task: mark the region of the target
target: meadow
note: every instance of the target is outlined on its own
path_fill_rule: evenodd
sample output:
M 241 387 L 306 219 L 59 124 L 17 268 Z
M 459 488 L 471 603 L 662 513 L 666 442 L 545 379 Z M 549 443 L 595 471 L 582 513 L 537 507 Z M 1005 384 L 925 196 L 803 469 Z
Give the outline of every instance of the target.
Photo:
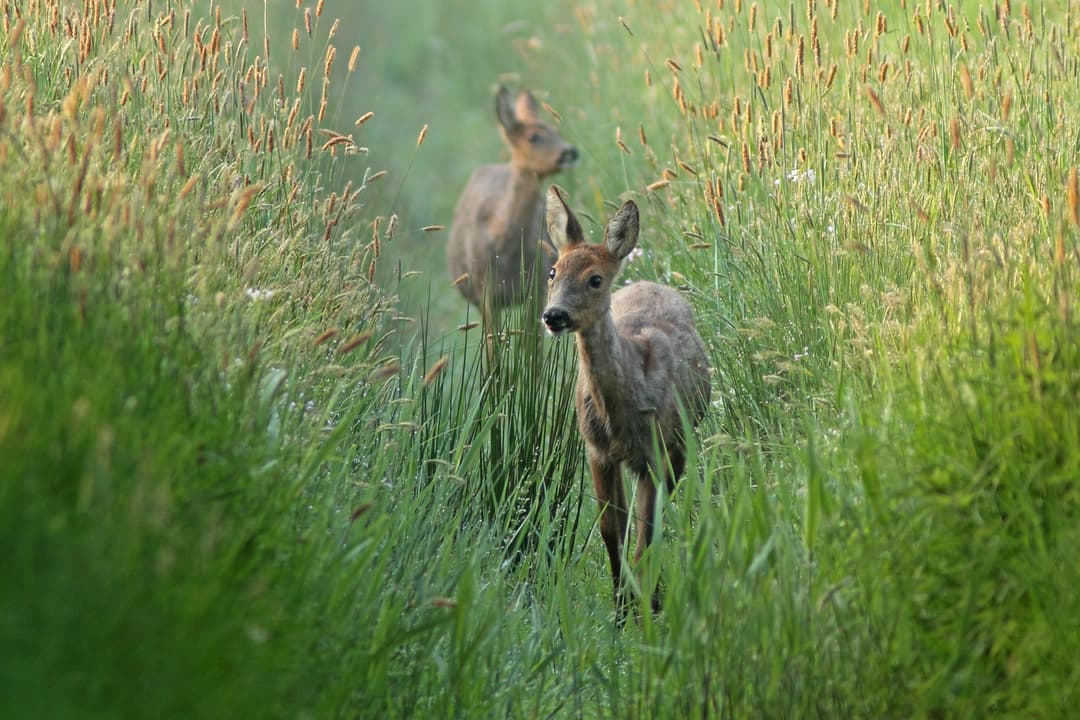
M 1075 316 L 1080 278 L 1080 19 L 1069 5 L 1020 4 L 562 0 L 552 3 L 299 3 L 0 0 L 0 717 L 571 717 L 1069 717 L 1080 700 L 1080 492 L 1080 355 Z M 678 287 L 692 304 L 713 365 L 711 410 L 692 437 L 687 473 L 664 509 L 664 534 L 652 557 L 663 567 L 665 610 L 618 627 L 571 397 L 576 363 L 571 339 L 539 338 L 537 303 L 513 313 L 494 368 L 484 361 L 480 329 L 445 272 L 444 249 L 456 197 L 474 166 L 503 158 L 492 102 L 499 82 L 536 89 L 553 124 L 582 151 L 582 163 L 557 177 L 592 238 L 625 198 L 642 207 L 642 252 L 622 273 Z

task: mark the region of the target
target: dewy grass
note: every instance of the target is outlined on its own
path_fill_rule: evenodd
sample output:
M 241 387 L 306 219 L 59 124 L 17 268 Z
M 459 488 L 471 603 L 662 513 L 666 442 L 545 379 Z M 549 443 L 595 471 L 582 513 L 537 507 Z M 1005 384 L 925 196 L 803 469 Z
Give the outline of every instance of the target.
M 483 3 L 471 12 L 380 3 L 354 11 L 328 3 L 227 8 L 216 4 L 0 3 L 0 543 L 2 716 L 697 717 L 1068 716 L 1077 701 L 1077 537 L 1080 362 L 1074 339 L 1077 289 L 1076 37 L 1063 10 L 1005 3 L 1001 7 L 730 2 L 631 7 L 609 2 Z M 656 279 L 684 290 L 711 352 L 714 405 L 693 441 L 686 475 L 663 509 L 664 612 L 614 630 L 608 576 L 572 413 L 573 348 L 537 338 L 536 308 L 510 319 L 495 369 L 485 366 L 480 338 L 439 263 L 452 203 L 476 157 L 494 156 L 488 85 L 519 80 L 557 100 L 551 118 L 583 153 L 568 181 L 587 234 L 625 197 L 639 201 L 649 235 L 622 277 Z

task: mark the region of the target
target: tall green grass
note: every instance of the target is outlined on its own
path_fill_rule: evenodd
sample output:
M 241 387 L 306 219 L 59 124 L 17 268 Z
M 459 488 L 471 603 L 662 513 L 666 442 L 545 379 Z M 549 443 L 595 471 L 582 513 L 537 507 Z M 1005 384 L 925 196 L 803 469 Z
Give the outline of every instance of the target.
M 474 8 L 186 3 L 64 5 L 0 3 L 0 544 L 2 716 L 561 717 L 1067 717 L 1076 703 L 1078 446 L 1077 237 L 1076 19 L 1065 9 L 900 3 L 886 7 L 748 3 L 482 3 Z M 500 79 L 534 86 L 557 112 L 560 131 L 583 150 L 582 166 L 561 179 L 593 238 L 622 197 L 636 197 L 643 210 L 642 254 L 623 273 L 680 286 L 693 304 L 713 362 L 713 408 L 696 433 L 684 480 L 665 507 L 665 530 L 648 569 L 663 576 L 666 610 L 618 630 L 571 398 L 576 358 L 570 344 L 537 337 L 537 305 L 509 316 L 493 367 L 441 265 L 452 205 L 471 168 L 500 157 L 489 91 Z

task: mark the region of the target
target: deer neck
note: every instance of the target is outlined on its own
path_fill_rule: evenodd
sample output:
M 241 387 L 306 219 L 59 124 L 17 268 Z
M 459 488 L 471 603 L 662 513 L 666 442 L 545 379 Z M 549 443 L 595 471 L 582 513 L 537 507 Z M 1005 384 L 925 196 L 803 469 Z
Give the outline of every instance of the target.
M 617 332 L 610 310 L 601 320 L 578 333 L 579 379 L 581 383 L 589 388 L 594 397 L 594 401 L 606 408 L 609 398 L 614 398 L 625 391 L 623 376 L 623 370 L 627 349 L 624 342 Z
M 511 165 L 511 177 L 506 197 L 507 201 L 504 207 L 507 234 L 516 236 L 523 231 L 530 236 L 534 233 L 534 228 L 539 228 L 542 224 L 543 205 L 540 201 L 540 178 L 534 171 Z

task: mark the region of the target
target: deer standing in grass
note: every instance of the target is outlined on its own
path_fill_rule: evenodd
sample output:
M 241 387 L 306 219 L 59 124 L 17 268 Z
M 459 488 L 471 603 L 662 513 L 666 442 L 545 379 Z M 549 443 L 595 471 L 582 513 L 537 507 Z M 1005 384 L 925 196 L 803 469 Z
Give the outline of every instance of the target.
M 585 242 L 580 224 L 565 202 L 563 191 L 553 185 L 548 192 L 546 217 L 550 235 L 559 256 L 549 275 L 548 304 L 541 317 L 550 334 L 575 333 L 579 360 L 576 407 L 579 429 L 586 443 L 595 492 L 601 509 L 600 530 L 608 553 L 613 576 L 617 619 L 625 619 L 628 589 L 624 579 L 623 542 L 627 535 L 628 507 L 620 467 L 625 465 L 637 478 L 637 525 L 636 564 L 658 531 L 657 481 L 663 481 L 670 492 L 684 469 L 686 446 L 681 412 L 695 425 L 705 412 L 710 396 L 710 372 L 704 344 L 695 327 L 691 307 L 674 289 L 642 280 L 612 292 L 621 263 L 636 245 L 639 229 L 639 210 L 633 201 L 625 202 L 607 225 L 603 245 Z M 660 610 L 660 595 L 648 587 L 654 613 Z
M 465 298 L 480 309 L 486 332 L 493 332 L 492 323 L 502 308 L 522 303 L 529 296 L 541 298 L 548 271 L 554 261 L 554 252 L 548 241 L 544 225 L 544 201 L 541 184 L 542 179 L 575 164 L 578 150 L 562 138 L 555 129 L 540 119 L 538 102 L 528 90 L 522 89 L 513 101 L 507 87 L 500 87 L 496 97 L 496 113 L 503 137 L 511 151 L 510 163 L 484 165 L 476 170 L 469 179 L 456 207 L 448 248 L 448 265 L 456 286 Z

